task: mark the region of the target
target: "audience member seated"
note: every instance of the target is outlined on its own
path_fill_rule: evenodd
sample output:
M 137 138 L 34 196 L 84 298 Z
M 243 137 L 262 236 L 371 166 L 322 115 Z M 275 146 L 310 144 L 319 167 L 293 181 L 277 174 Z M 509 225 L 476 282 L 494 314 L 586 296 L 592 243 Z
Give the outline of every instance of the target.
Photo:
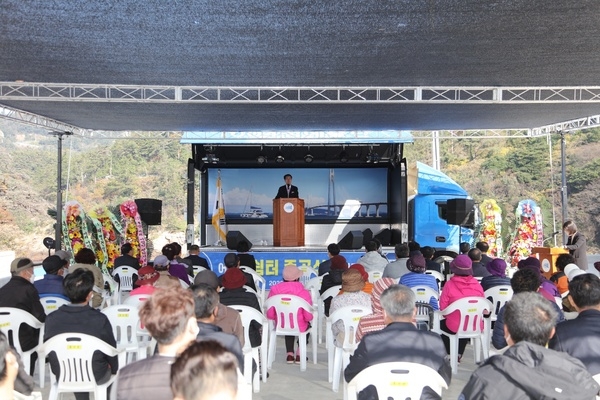
M 379 331 L 385 327 L 383 309 L 380 301 L 380 297 L 384 290 L 398 282 L 391 278 L 382 278 L 374 282 L 373 286 L 373 290 L 371 294 L 371 302 L 373 313 L 362 317 L 361 318 L 357 327 L 356 336 L 356 342 L 360 342 L 367 333 Z
M 239 269 L 240 263 L 240 259 L 236 253 L 227 253 L 224 258 L 224 264 L 228 270 L 229 269 L 234 268 Z M 245 277 L 245 285 L 249 287 L 255 291 L 257 290 L 255 285 L 253 276 L 250 273 L 242 271 L 242 272 Z M 222 274 L 219 279 L 220 286 L 224 286 L 221 283 L 223 276 Z
M 550 303 L 538 294 L 530 292 L 517 293 L 506 305 L 504 333 L 509 347 L 502 355 L 495 355 L 485 361 L 470 377 L 459 398 L 467 400 L 502 399 L 520 400 L 539 399 L 595 399 L 600 387 L 579 360 L 565 353 L 545 348 L 555 329 L 557 315 Z
M 15 399 L 20 399 L 21 395 L 26 396 L 31 395 L 35 385 L 33 378 L 25 370 L 22 362 L 18 353 L 11 347 L 8 339 L 2 331 L 0 331 L 0 399 L 12 399 L 14 389 Z M 5 397 L 6 393 L 10 393 L 10 396 Z
M 49 296 L 56 296 L 67 299 L 63 286 L 63 277 L 65 274 L 65 269 L 68 263 L 67 261 L 63 260 L 58 255 L 53 255 L 44 259 L 42 263 L 45 273 L 44 277 L 38 280 L 33 283 L 38 292 L 40 297 Z
M 443 310 L 454 302 L 465 297 L 484 297 L 484 293 L 482 288 L 478 281 L 473 277 L 472 262 L 469 256 L 465 254 L 460 254 L 450 263 L 450 271 L 454 274 L 446 283 L 441 294 L 439 304 L 440 309 Z M 460 319 L 460 311 L 456 310 L 440 321 L 440 328 L 444 331 L 453 334 L 458 331 Z M 460 360 L 470 339 L 460 339 L 458 352 Z M 449 355 L 450 353 L 450 342 L 448 336 L 442 335 L 443 340 Z M 483 330 L 483 320 L 480 328 Z
M 175 252 L 174 261 L 179 264 L 183 265 L 186 267 L 186 271 L 189 276 L 193 276 L 194 274 L 192 261 L 186 258 L 181 258 L 182 252 L 182 248 L 180 244 L 176 242 L 173 242 L 169 244 Z
M 12 352 L 7 338 L 4 333 L 0 331 L 0 399 L 13 399 L 14 395 L 14 384 L 18 374 L 19 366 L 16 355 Z
M 331 243 L 327 246 L 328 258 L 328 259 L 324 261 L 319 264 L 318 273 L 319 276 L 321 276 L 329 272 L 330 272 L 331 266 L 331 258 L 339 254 L 341 250 L 338 244 L 336 243 Z
M 0 288 L 0 307 L 10 307 L 20 309 L 27 312 L 37 319 L 41 322 L 46 321 L 46 315 L 43 307 L 40 301 L 39 293 L 31 282 L 34 280 L 33 262 L 28 258 L 17 258 L 11 262 L 10 270 L 12 275 L 10 281 Z M 19 341 L 23 351 L 28 351 L 38 345 L 39 339 L 39 329 L 35 329 L 23 323 L 18 330 Z M 33 375 L 37 358 L 37 353 L 31 355 L 31 365 L 29 373 Z
M 99 308 L 102 303 L 102 295 L 104 287 L 104 278 L 101 269 L 96 264 L 96 256 L 94 251 L 88 248 L 83 248 L 75 254 L 75 264 L 70 266 L 70 273 L 80 269 L 88 270 L 92 272 L 94 277 L 93 295 L 92 300 L 92 306 L 95 308 Z
M 378 271 L 383 272 L 388 264 L 388 260 L 379 252 L 379 246 L 376 241 L 370 241 L 365 245 L 366 253 L 358 259 L 357 263 L 363 265 L 367 272 Z
M 459 250 L 460 254 L 465 254 L 466 256 L 471 248 L 470 244 L 467 242 L 461 242 L 459 245 Z
M 111 398 L 119 400 L 172 400 L 172 394 L 169 386 L 171 366 L 177 357 L 190 343 L 194 342 L 199 331 L 194 311 L 195 307 L 192 291 L 177 287 L 170 290 L 157 290 L 139 309 L 140 322 L 157 342 L 157 352 L 152 356 L 128 365 L 120 370 L 116 382 L 112 385 Z
M 299 280 L 303 274 L 301 270 L 294 265 L 285 265 L 283 272 L 283 282 L 272 286 L 267 297 L 269 298 L 276 295 L 292 295 L 300 297 L 312 305 L 312 300 L 310 292 L 305 289 L 303 285 Z M 285 344 L 287 356 L 286 360 L 288 364 L 296 363 L 300 363 L 299 346 L 294 354 L 295 336 L 285 336 Z M 309 328 L 309 324 L 313 318 L 313 314 L 308 310 L 301 309 L 301 312 L 298 313 L 298 322 L 300 331 L 304 332 Z M 275 321 L 277 324 L 277 316 L 273 307 L 267 310 L 266 315 L 268 319 Z M 331 267 L 335 268 L 335 261 Z M 273 341 L 277 338 L 271 338 Z
M 409 257 L 412 255 L 422 254 L 421 251 L 421 247 L 419 243 L 415 241 L 409 241 L 408 243 L 409 253 Z
M 329 289 L 335 286 L 342 284 L 342 276 L 343 272 L 349 268 L 346 260 L 344 256 L 340 255 L 337 255 L 331 258 L 331 268 L 328 274 L 323 277 L 321 285 L 319 292 L 322 295 Z M 327 298 L 329 299 L 325 299 L 324 304 L 325 315 L 329 316 L 329 310 L 331 302 L 331 298 Z
M 241 240 L 236 247 L 237 256 L 240 262 L 240 266 L 245 266 L 250 268 L 256 271 L 256 261 L 253 255 L 248 253 L 250 250 L 250 246 L 248 242 L 244 240 Z
M 130 292 L 129 296 L 138 295 L 149 295 L 153 294 L 156 289 L 154 285 L 158 280 L 160 275 L 152 266 L 144 266 L 138 270 L 139 277 L 133 286 L 137 286 Z M 173 287 L 181 286 L 178 283 L 177 286 L 173 285 Z
M 541 292 L 539 275 L 533 270 L 528 268 L 525 268 L 514 273 L 510 283 L 514 294 L 526 292 Z M 492 345 L 497 349 L 501 349 L 507 346 L 504 333 L 504 319 L 505 305 L 497 312 L 497 318 L 493 326 L 492 341 Z M 555 310 L 558 316 L 556 322 L 560 322 L 564 321 L 564 315 L 554 300 L 549 300 L 547 299 Z
M 238 381 L 238 371 L 239 367 L 234 354 L 217 342 L 212 340 L 192 343 L 176 360 L 171 369 L 171 388 L 173 400 L 233 400 L 237 399 Z
M 191 261 L 192 265 L 195 266 L 204 267 L 202 268 L 210 269 L 208 262 L 205 258 L 200 256 L 200 248 L 199 246 L 194 244 L 190 246 L 189 252 L 188 256 L 183 259 Z M 193 274 L 190 275 L 193 276 Z
M 241 305 L 250 307 L 262 313 L 262 311 L 257 297 L 254 293 L 246 291 L 243 287 L 246 283 L 246 279 L 240 268 L 231 268 L 226 271 L 221 280 L 223 288 L 219 293 L 220 303 L 229 306 Z M 258 322 L 253 320 L 250 325 L 249 332 L 249 336 L 252 347 L 260 346 L 262 341 L 260 329 L 262 325 Z
M 64 333 L 78 333 L 90 335 L 102 340 L 111 346 L 116 347 L 116 342 L 111 325 L 107 317 L 99 311 L 92 308 L 88 305 L 93 294 L 94 282 L 94 275 L 89 269 L 78 268 L 64 278 L 64 287 L 71 304 L 61 306 L 55 311 L 48 315 L 46 319 L 44 337 L 45 342 L 57 335 Z M 96 350 L 93 356 L 92 368 L 96 382 L 100 384 L 109 380 L 112 374 L 116 374 L 118 369 L 118 360 L 117 356 L 110 357 Z M 52 372 L 58 379 L 61 367 L 55 354 L 50 352 L 49 359 Z M 89 393 L 75 393 L 76 400 L 89 400 Z
M 560 294 L 555 284 L 548 280 L 541 272 L 541 264 L 538 258 L 533 257 L 529 257 L 525 259 L 518 262 L 518 269 L 528 268 L 534 270 L 538 275 L 540 279 L 542 291 L 540 289 L 539 293 L 550 300 L 556 298 L 561 298 Z
M 240 315 L 238 311 L 219 302 L 218 307 L 218 311 L 216 317 L 215 324 L 222 329 L 223 332 L 235 335 L 243 346 L 245 345 L 244 334 L 244 329 Z M 198 273 L 194 280 L 194 285 L 207 284 L 217 292 L 220 290 L 220 284 L 218 278 L 214 272 L 210 270 L 206 270 Z
M 402 285 L 392 285 L 383 292 L 381 296 L 385 327 L 381 330 L 365 336 L 359 344 L 344 372 L 345 381 L 349 382 L 360 372 L 370 366 L 387 362 L 409 362 L 421 364 L 436 370 L 449 386 L 451 379 L 451 367 L 442 341 L 439 335 L 433 332 L 417 330 L 413 322 L 416 315 L 415 295 L 411 289 Z M 371 395 L 376 391 L 374 386 L 367 386 L 358 396 L 359 400 L 375 398 Z M 421 399 L 440 398 L 434 391 L 428 388 L 424 388 Z
M 361 275 L 365 284 L 362 290 L 364 292 L 368 294 L 369 295 L 371 295 L 373 289 L 373 285 L 374 284 L 369 281 L 369 275 L 361 264 L 353 264 L 348 268 L 350 269 L 354 269 L 358 271 Z M 340 294 L 343 293 L 343 289 L 340 293 Z
M 129 243 L 124 243 L 121 248 L 121 256 L 115 258 L 114 263 L 114 269 L 122 266 L 131 267 L 137 270 L 141 269 L 140 268 L 140 264 L 139 259 L 133 256 L 134 252 L 133 246 Z
M 179 280 L 176 276 L 171 276 L 170 271 L 171 265 L 169 260 L 165 255 L 160 255 L 155 258 L 153 262 L 153 267 L 159 275 L 157 280 L 155 281 L 154 286 L 157 288 L 161 288 L 168 289 L 177 287 L 181 287 Z
M 486 277 L 492 275 L 488 271 L 485 266 L 482 262 L 482 257 L 481 252 L 478 248 L 474 248 L 469 250 L 468 255 L 472 262 L 473 277 L 481 278 Z
M 591 375 L 600 374 L 600 279 L 595 275 L 587 273 L 575 277 L 569 282 L 568 287 L 570 300 L 579 314 L 575 319 L 562 322 L 556 326 L 556 331 L 549 343 L 549 348 L 559 351 L 563 351 L 578 359 L 584 364 Z
M 425 274 L 426 268 L 426 262 L 424 257 L 419 252 L 410 256 L 407 265 L 409 272 L 401 277 L 399 283 L 408 287 L 411 288 L 419 286 L 425 286 L 430 288 L 437 293 L 439 292 L 439 287 L 436 279 L 434 276 Z M 439 310 L 438 300 L 432 296 L 429 301 L 429 303 L 434 310 Z
M 362 291 L 365 283 L 361 274 L 355 269 L 348 269 L 342 273 L 342 288 L 343 292 L 332 299 L 329 312 L 332 314 L 338 309 L 349 306 L 362 306 L 371 309 L 371 296 Z M 342 343 L 344 340 L 344 322 L 341 320 L 337 320 L 332 324 L 332 329 L 334 340 L 338 343 Z
M 477 242 L 475 246 L 481 253 L 481 263 L 487 268 L 488 264 L 494 259 L 487 254 L 489 250 L 489 244 L 486 242 L 480 241 L 478 242 Z
M 572 281 L 575 277 L 586 273 L 588 272 L 581 270 L 575 263 L 571 263 L 564 267 L 564 272 L 568 282 Z M 563 296 L 562 301 L 562 309 L 566 312 L 573 313 L 577 313 L 576 308 L 572 302 L 570 296 Z
M 555 266 L 558 271 L 550 277 L 550 281 L 555 284 L 561 296 L 568 291 L 568 278 L 564 272 L 565 268 L 568 264 L 575 264 L 575 258 L 570 254 L 561 254 L 556 258 Z
M 396 260 L 386 265 L 383 272 L 383 277 L 395 279 L 399 279 L 403 275 L 409 272 L 406 266 L 408 260 L 409 254 L 409 249 L 408 244 L 405 243 L 401 244 L 396 244 L 395 249 Z
M 421 248 L 421 252 L 426 261 L 426 270 L 429 270 L 438 272 L 442 273 L 442 266 L 443 264 L 438 263 L 433 260 L 433 258 L 435 254 L 435 249 L 429 246 L 425 246 Z
M 237 357 L 240 368 L 243 372 L 244 366 L 244 359 L 242 351 L 242 345 L 237 337 L 232 334 L 223 332 L 221 328 L 215 324 L 219 303 L 219 296 L 216 290 L 207 284 L 199 284 L 192 287 L 195 306 L 195 314 L 199 330 L 197 337 L 197 341 L 214 340 L 218 342 Z
M 191 282 L 189 280 L 189 275 L 193 276 L 193 268 L 185 264 L 181 263 L 176 259 L 177 251 L 182 248 L 175 243 L 171 243 L 166 245 L 162 249 L 162 255 L 168 258 L 169 264 L 168 270 L 170 275 L 175 277 L 183 281 L 190 286 Z M 191 269 L 191 274 L 188 269 Z
M 506 275 L 507 264 L 503 259 L 497 258 L 488 263 L 486 268 L 490 275 L 482 278 L 481 285 L 484 291 L 496 286 L 506 285 L 510 285 L 510 279 Z

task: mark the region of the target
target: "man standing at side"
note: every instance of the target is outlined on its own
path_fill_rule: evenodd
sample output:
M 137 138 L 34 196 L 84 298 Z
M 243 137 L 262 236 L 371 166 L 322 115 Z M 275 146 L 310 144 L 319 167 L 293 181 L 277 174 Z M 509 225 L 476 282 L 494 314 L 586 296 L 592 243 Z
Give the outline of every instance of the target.
M 504 331 L 509 347 L 503 354 L 494 356 L 485 361 L 473 374 L 459 397 L 459 400 L 507 399 L 518 400 L 541 399 L 595 399 L 600 387 L 579 360 L 564 353 L 549 349 L 545 347 L 554 332 L 557 314 L 550 302 L 537 293 L 523 292 L 514 295 L 512 299 L 506 303 L 504 318 Z
M 549 348 L 559 351 L 563 351 L 583 362 L 590 374 L 595 375 L 600 373 L 600 278 L 592 274 L 583 274 L 573 278 L 569 283 L 569 299 L 579 314 L 575 319 L 562 322 L 556 326 L 556 332 L 549 343 Z
M 92 297 L 94 285 L 94 275 L 90 270 L 82 269 L 77 269 L 65 277 L 64 282 L 65 293 L 72 303 L 62 306 L 47 317 L 45 327 L 44 342 L 59 334 L 66 333 L 81 333 L 99 338 L 111 346 L 116 347 L 116 342 L 110 322 L 106 316 L 99 311 L 92 308 L 88 305 Z M 109 380 L 112 374 L 116 374 L 118 369 L 118 361 L 117 356 L 110 357 L 96 350 L 92 359 L 92 370 L 97 383 L 103 383 Z M 58 377 L 61 368 L 54 353 L 50 353 L 49 357 L 52 373 Z M 76 400 L 89 400 L 89 393 L 75 393 Z
M 275 199 L 284 198 L 299 198 L 299 192 L 297 187 L 292 184 L 292 174 L 285 174 L 284 177 L 285 185 L 279 187 L 278 192 Z
M 34 277 L 33 262 L 28 258 L 17 258 L 11 262 L 11 272 L 12 276 L 8 283 L 0 289 L 0 307 L 11 307 L 20 309 L 29 313 L 41 322 L 45 322 L 46 316 L 43 306 L 40 301 L 38 292 L 32 283 Z M 39 339 L 39 329 L 35 329 L 23 323 L 19 328 L 19 340 L 23 351 L 27 351 L 37 346 Z M 29 373 L 33 375 L 38 353 L 31 354 L 31 365 Z
M 345 380 L 349 382 L 360 372 L 370 366 L 387 362 L 412 362 L 428 366 L 438 372 L 449 385 L 451 378 L 451 368 L 445 348 L 440 336 L 432 332 L 418 330 L 413 322 L 416 314 L 416 304 L 415 295 L 411 289 L 402 285 L 392 285 L 383 292 L 380 299 L 383 309 L 385 329 L 365 335 L 360 342 L 357 349 L 350 358 L 350 362 L 344 373 Z M 440 398 L 430 390 L 424 389 L 421 399 Z M 359 400 L 368 398 L 369 386 L 359 394 Z M 424 394 L 435 395 L 430 397 Z

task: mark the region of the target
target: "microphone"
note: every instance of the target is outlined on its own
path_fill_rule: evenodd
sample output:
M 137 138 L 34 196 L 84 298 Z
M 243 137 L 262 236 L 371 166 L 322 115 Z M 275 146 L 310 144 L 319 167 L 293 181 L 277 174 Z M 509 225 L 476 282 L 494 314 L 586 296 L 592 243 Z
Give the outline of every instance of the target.
M 558 231 L 556 231 L 552 233 L 552 235 L 553 237 L 561 233 Z

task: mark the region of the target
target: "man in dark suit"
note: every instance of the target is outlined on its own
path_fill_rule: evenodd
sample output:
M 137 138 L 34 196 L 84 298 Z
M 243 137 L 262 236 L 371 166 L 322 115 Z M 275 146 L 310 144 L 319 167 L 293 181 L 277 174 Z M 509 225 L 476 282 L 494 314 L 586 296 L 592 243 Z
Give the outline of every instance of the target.
M 476 243 L 476 248 L 480 250 L 481 252 L 481 262 L 485 267 L 494 259 L 487 255 L 488 250 L 489 252 L 489 247 L 488 243 L 481 241 Z
M 275 198 L 299 198 L 299 192 L 297 187 L 292 185 L 292 176 L 293 175 L 289 174 L 284 175 L 284 180 L 286 184 L 280 187 L 277 194 Z
M 573 278 L 569 283 L 569 299 L 579 314 L 575 319 L 566 321 L 556 325 L 555 334 L 550 340 L 549 347 L 554 350 L 565 352 L 583 362 L 590 374 L 595 375 L 600 373 L 600 278 L 592 274 L 583 274 Z

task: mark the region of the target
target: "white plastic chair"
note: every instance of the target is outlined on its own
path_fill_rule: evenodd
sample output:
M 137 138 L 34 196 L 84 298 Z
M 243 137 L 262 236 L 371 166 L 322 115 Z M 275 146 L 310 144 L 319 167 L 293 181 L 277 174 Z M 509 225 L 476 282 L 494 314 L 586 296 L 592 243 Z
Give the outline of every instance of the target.
M 383 272 L 381 271 L 372 271 L 368 272 L 368 278 L 369 282 L 373 283 L 378 280 L 382 278 L 383 274 Z
M 328 289 L 319 297 L 317 307 L 317 315 L 318 321 L 316 325 L 317 327 L 321 328 L 317 330 L 318 339 L 318 343 L 321 344 L 322 342 L 322 326 L 326 325 L 326 320 L 327 316 L 325 314 L 325 308 L 324 301 L 329 298 L 332 298 L 338 295 L 341 289 L 341 285 L 337 285 Z
M 32 353 L 38 353 L 38 365 L 40 375 L 43 375 L 44 361 L 44 357 L 39 356 L 39 344 L 27 351 L 24 351 L 19 340 L 19 328 L 23 323 L 36 329 L 40 329 L 40 334 L 39 343 L 41 343 L 43 339 L 43 329 L 44 324 L 38 320 L 31 314 L 23 310 L 10 307 L 0 307 L 0 329 L 6 336 L 8 338 L 12 337 L 14 347 L 18 354 L 20 355 L 23 362 L 25 371 L 28 373 L 30 372 L 31 363 L 30 358 Z M 43 383 L 41 383 L 40 387 L 43 387 Z
M 299 331 L 298 318 L 297 314 L 300 308 L 312 313 L 314 308 L 303 299 L 297 296 L 291 295 L 275 295 L 266 300 L 265 309 L 268 310 L 274 306 L 277 317 L 277 322 L 273 321 L 269 321 L 269 325 L 270 329 L 269 336 L 268 368 L 271 369 L 276 353 L 276 342 L 277 336 L 295 336 L 299 337 L 300 371 L 306 371 L 307 347 L 307 334 L 312 333 L 312 352 L 314 364 L 317 364 L 317 343 L 314 337 L 314 328 L 310 327 L 304 332 Z
M 193 271 L 193 275 L 194 279 L 195 277 L 198 273 L 202 271 L 207 270 L 208 269 L 202 266 L 194 265 L 193 267 L 192 265 Z
M 93 392 L 95 400 L 107 400 L 107 388 L 116 380 L 116 375 L 112 375 L 108 381 L 102 384 L 97 384 L 92 371 L 92 358 L 94 351 L 99 351 L 108 356 L 119 356 L 119 365 L 125 365 L 125 353 L 116 349 L 100 339 L 89 335 L 77 333 L 65 333 L 53 337 L 42 345 L 43 354 L 40 358 L 45 359 L 51 351 L 56 354 L 60 368 L 59 380 L 52 374 L 52 383 L 48 400 L 57 400 L 60 393 L 87 392 Z
M 438 289 L 441 290 L 441 283 L 445 281 L 445 276 L 441 273 L 437 271 L 433 270 L 427 270 L 426 269 L 425 274 L 431 275 L 435 277 L 438 284 Z
M 62 297 L 54 296 L 45 296 L 40 298 L 41 303 L 44 308 L 46 315 L 47 315 L 56 310 L 63 305 L 71 303 Z
M 109 287 L 109 290 L 103 288 L 102 292 L 102 296 L 103 300 L 101 306 L 103 308 L 113 305 L 119 304 L 121 295 L 119 291 L 118 285 L 111 275 L 104 273 L 103 274 L 104 279 L 105 283 L 105 287 L 107 283 Z
M 126 361 L 129 365 L 133 360 L 133 355 L 136 355 L 136 360 L 146 358 L 146 352 L 140 348 L 137 336 L 137 332 L 139 325 L 138 307 L 133 305 L 113 305 L 100 311 L 106 315 L 110 322 L 112 327 L 113 333 L 117 343 L 117 349 L 126 351 Z
M 512 298 L 513 294 L 513 290 L 510 285 L 501 285 L 492 287 L 485 291 L 484 295 L 491 303 L 493 307 L 491 311 L 490 321 L 493 322 L 497 320 L 497 315 L 500 309 Z
M 329 273 L 325 273 L 324 275 L 320 276 L 314 277 L 307 281 L 304 285 L 305 289 L 311 293 L 311 296 L 313 307 L 319 304 L 319 290 L 322 284 L 323 277 Z M 318 318 L 314 318 L 313 323 L 312 321 L 315 331 L 319 333 L 321 329 L 321 322 L 318 316 L 318 311 L 316 317 Z
M 435 324 L 435 331 L 442 335 L 447 336 L 450 340 L 450 356 L 453 375 L 456 374 L 458 369 L 458 349 L 459 339 L 472 339 L 475 341 L 474 346 L 474 353 L 475 363 L 479 362 L 480 353 L 482 350 L 485 360 L 489 357 L 488 335 L 489 327 L 489 320 L 484 318 L 484 314 L 490 312 L 493 308 L 492 304 L 486 299 L 482 297 L 465 297 L 450 304 L 446 309 L 435 312 L 436 319 Z M 442 331 L 439 327 L 439 316 L 443 317 L 455 311 L 459 311 L 460 315 L 459 330 L 454 334 L 449 333 Z M 484 328 L 482 331 L 480 325 L 483 320 Z
M 334 311 L 327 319 L 326 336 L 328 344 L 328 362 L 329 382 L 332 382 L 332 388 L 334 392 L 338 392 L 341 372 L 348 364 L 350 355 L 352 355 L 357 345 L 355 338 L 356 331 L 361 317 L 372 313 L 371 307 L 357 306 L 347 306 Z M 343 343 L 335 343 L 332 331 L 333 324 L 338 320 L 342 320 L 344 324 L 344 339 Z
M 305 284 L 311 279 L 318 276 L 318 271 L 311 267 L 305 265 L 299 266 L 298 267 L 303 273 L 304 274 L 300 277 L 300 281 L 304 284 Z
M 239 268 L 244 272 L 249 273 L 253 278 L 258 296 L 261 307 L 263 306 L 266 298 L 266 281 L 264 277 L 259 274 L 251 268 L 246 266 L 240 266 Z
M 123 294 L 127 293 L 133 290 L 133 275 L 137 276 L 138 274 L 136 269 L 132 267 L 126 266 L 122 266 L 114 269 L 111 276 L 119 275 L 119 291 L 120 295 L 119 298 L 119 302 L 123 302 Z
M 139 345 L 140 349 L 138 355 L 141 359 L 146 357 L 148 352 L 152 352 L 156 345 L 156 341 L 152 338 L 147 330 L 140 323 L 138 326 L 137 333 Z M 143 294 L 138 295 L 131 295 L 124 301 L 123 305 L 130 305 L 135 306 L 139 308 L 151 295 Z
M 256 394 L 260 391 L 260 376 L 259 371 L 252 377 L 252 361 L 254 360 L 257 366 L 262 366 L 262 378 L 263 382 L 267 382 L 267 366 L 268 344 L 268 336 L 269 332 L 268 319 L 261 313 L 251 307 L 240 305 L 231 305 L 230 307 L 238 311 L 240 314 L 244 328 L 244 333 L 245 345 L 243 349 L 244 353 L 244 366 L 245 368 L 244 375 L 248 383 L 253 385 L 253 389 Z M 259 347 L 251 347 L 249 332 L 250 323 L 254 320 L 262 325 L 261 344 Z M 259 358 L 259 348 L 260 350 L 260 361 Z
M 389 362 L 370 366 L 359 373 L 346 386 L 346 394 L 345 398 L 349 400 L 356 400 L 359 392 L 369 385 L 375 385 L 380 399 L 420 399 L 424 387 L 428 386 L 433 390 L 441 397 L 443 389 L 448 389 L 447 384 L 437 371 L 427 366 L 415 363 L 405 362 Z
M 411 289 L 415 294 L 416 302 L 420 302 L 429 304 L 432 297 L 439 301 L 439 293 L 432 289 L 431 287 L 427 286 L 418 285 L 411 288 Z

